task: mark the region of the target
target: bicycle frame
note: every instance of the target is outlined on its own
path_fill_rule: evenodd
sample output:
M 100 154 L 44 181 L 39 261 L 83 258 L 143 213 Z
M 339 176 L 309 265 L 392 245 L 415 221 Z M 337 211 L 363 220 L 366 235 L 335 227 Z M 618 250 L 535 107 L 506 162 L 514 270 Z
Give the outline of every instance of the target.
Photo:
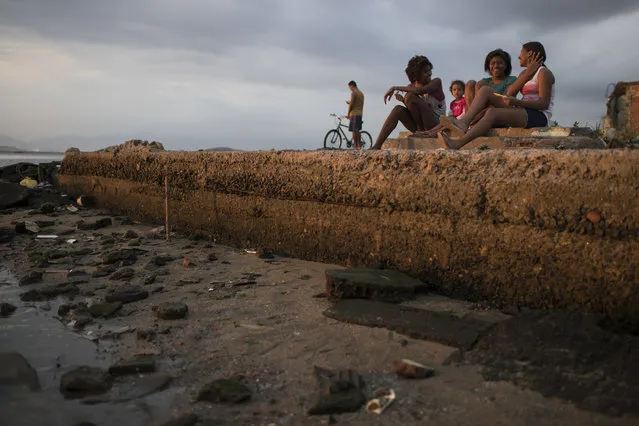
M 335 130 L 339 132 L 349 146 L 352 142 L 352 140 L 348 138 L 347 134 L 346 133 L 342 128 L 347 128 L 350 126 L 343 124 L 342 123 L 343 117 L 336 117 L 337 122 L 337 126 Z

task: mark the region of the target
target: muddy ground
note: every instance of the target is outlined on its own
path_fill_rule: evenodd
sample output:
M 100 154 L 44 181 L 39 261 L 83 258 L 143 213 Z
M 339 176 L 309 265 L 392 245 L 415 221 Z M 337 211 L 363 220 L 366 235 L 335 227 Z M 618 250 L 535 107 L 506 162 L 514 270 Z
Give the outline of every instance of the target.
M 323 296 L 326 270 L 342 267 L 251 252 L 252 247 L 233 248 L 181 234 L 173 234 L 168 242 L 156 224 L 144 224 L 93 209 L 66 210 L 71 203 L 61 197 L 59 205 L 45 214 L 29 207 L 2 211 L 0 227 L 8 229 L 0 246 L 0 257 L 17 279 L 7 278 L 3 284 L 28 301 L 9 300 L 18 309 L 7 318 L 0 318 L 0 346 L 3 352 L 19 350 L 20 328 L 2 328 L 3 322 L 28 312 L 64 326 L 66 333 L 82 337 L 100 355 L 83 363 L 100 368 L 142 354 L 157 359 L 157 370 L 173 377 L 168 389 L 124 403 L 104 402 L 89 406 L 49 407 L 59 415 L 41 421 L 43 425 L 73 425 L 86 420 L 96 425 L 129 424 L 159 425 L 185 414 L 197 414 L 201 424 L 252 425 L 395 425 L 426 424 L 449 425 L 637 425 L 636 383 L 623 377 L 627 367 L 636 361 L 631 353 L 637 338 L 613 334 L 593 324 L 569 323 L 568 327 L 599 329 L 587 346 L 581 338 L 576 347 L 560 348 L 566 339 L 551 341 L 547 338 L 565 325 L 539 327 L 539 317 L 515 311 L 516 317 L 483 309 L 480 305 L 446 299 L 433 294 L 423 295 L 406 305 L 480 319 L 493 326 L 490 333 L 469 352 L 461 355 L 455 347 L 411 338 L 386 329 L 354 325 L 328 318 L 322 314 L 333 304 Z M 355 413 L 314 416 L 307 415 L 317 398 L 318 388 L 313 366 L 339 370 L 352 369 L 362 375 L 367 400 L 377 388 L 392 388 L 398 397 L 382 415 L 366 413 L 363 407 Z M 196 402 L 197 395 L 204 386 L 217 379 L 230 379 L 247 387 L 252 397 L 237 403 Z M 41 380 L 43 393 L 58 393 L 59 377 L 84 360 L 66 353 L 74 348 L 43 347 L 39 356 L 50 359 L 56 370 L 53 380 Z M 403 357 L 435 368 L 435 376 L 424 379 L 404 380 L 393 373 L 393 362 Z M 86 314 L 88 306 L 110 300 L 125 289 L 135 301 L 125 304 L 109 318 L 94 318 Z M 168 301 L 188 305 L 188 314 L 182 319 L 159 319 L 156 307 Z M 5 425 L 27 424 L 29 405 L 0 400 L 11 415 Z M 566 381 L 557 380 L 559 372 L 571 379 L 577 365 L 582 379 L 593 386 L 586 395 L 566 388 Z M 617 383 L 606 396 L 612 403 L 602 404 L 597 383 Z M 62 289 L 68 294 L 57 296 L 50 286 L 88 277 Z M 160 394 L 167 395 L 160 410 L 144 402 Z M 21 223 L 40 226 L 35 235 L 19 227 Z M 509 336 L 527 336 L 517 339 L 515 350 L 508 345 Z M 563 355 L 556 365 L 556 357 L 542 350 L 546 347 Z M 17 282 L 32 273 L 32 283 L 19 286 Z M 35 239 L 41 234 L 58 235 L 57 239 Z M 557 382 L 549 389 L 547 375 Z M 528 344 L 540 353 L 524 350 Z M 26 233 L 9 235 L 15 228 Z M 582 336 L 567 329 L 567 336 Z M 126 410 L 133 410 L 128 423 Z M 37 333 L 24 338 L 39 339 Z M 613 348 L 607 353 L 605 342 Z

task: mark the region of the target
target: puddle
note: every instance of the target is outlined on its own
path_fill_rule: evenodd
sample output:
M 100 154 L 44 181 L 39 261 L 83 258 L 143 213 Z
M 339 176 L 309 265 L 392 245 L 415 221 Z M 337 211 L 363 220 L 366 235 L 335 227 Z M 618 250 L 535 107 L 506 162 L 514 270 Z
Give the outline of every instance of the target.
M 83 421 L 102 426 L 145 426 L 171 417 L 170 408 L 174 399 L 183 390 L 173 388 L 128 402 L 85 405 L 76 400 L 65 400 L 59 391 L 60 376 L 74 366 L 84 365 L 107 368 L 111 360 L 104 342 L 95 343 L 68 329 L 55 318 L 58 306 L 63 300 L 39 303 L 24 303 L 19 300 L 20 291 L 15 278 L 6 267 L 0 263 L 0 300 L 18 306 L 17 312 L 7 318 L 0 318 L 0 352 L 18 352 L 25 357 L 38 374 L 42 389 L 39 393 L 0 387 L 0 409 L 3 426 L 69 426 Z

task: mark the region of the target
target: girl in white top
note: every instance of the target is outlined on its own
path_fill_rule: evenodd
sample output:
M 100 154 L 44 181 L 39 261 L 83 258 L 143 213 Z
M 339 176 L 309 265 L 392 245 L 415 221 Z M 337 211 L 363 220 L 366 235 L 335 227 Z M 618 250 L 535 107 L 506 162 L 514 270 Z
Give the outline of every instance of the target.
M 514 97 L 495 94 L 494 90 L 487 86 L 482 87 L 464 117 L 460 119 L 455 119 L 451 117 L 442 117 L 441 122 L 456 127 L 465 134 L 461 137 L 453 139 L 444 133 L 439 133 L 439 137 L 449 149 L 458 149 L 478 137 L 483 136 L 493 127 L 514 127 L 527 128 L 548 126 L 554 104 L 555 92 L 555 78 L 553 74 L 545 65 L 546 53 L 542 44 L 538 42 L 530 42 L 523 45 L 519 58 L 521 66 L 526 68 L 520 74 L 516 81 L 509 86 L 508 93 L 514 93 L 521 92 L 523 96 L 521 100 Z M 469 129 L 470 123 L 483 109 L 491 105 L 496 108 L 489 108 L 483 118 L 478 121 L 473 127 Z

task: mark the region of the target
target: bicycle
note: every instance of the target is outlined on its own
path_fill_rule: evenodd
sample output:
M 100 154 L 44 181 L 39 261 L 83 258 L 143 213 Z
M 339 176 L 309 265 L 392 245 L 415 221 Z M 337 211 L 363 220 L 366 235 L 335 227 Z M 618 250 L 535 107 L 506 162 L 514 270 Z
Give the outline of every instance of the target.
M 336 114 L 330 114 L 329 117 L 334 117 L 337 125 L 336 129 L 328 131 L 324 139 L 324 148 L 329 149 L 341 149 L 342 145 L 342 139 L 346 139 L 346 148 L 352 148 L 353 144 L 352 139 L 349 139 L 347 135 L 342 128 L 348 128 L 348 125 L 342 124 L 342 120 L 348 118 L 345 116 L 339 116 Z M 369 149 L 372 145 L 372 137 L 367 131 L 360 131 L 361 139 L 361 149 Z

